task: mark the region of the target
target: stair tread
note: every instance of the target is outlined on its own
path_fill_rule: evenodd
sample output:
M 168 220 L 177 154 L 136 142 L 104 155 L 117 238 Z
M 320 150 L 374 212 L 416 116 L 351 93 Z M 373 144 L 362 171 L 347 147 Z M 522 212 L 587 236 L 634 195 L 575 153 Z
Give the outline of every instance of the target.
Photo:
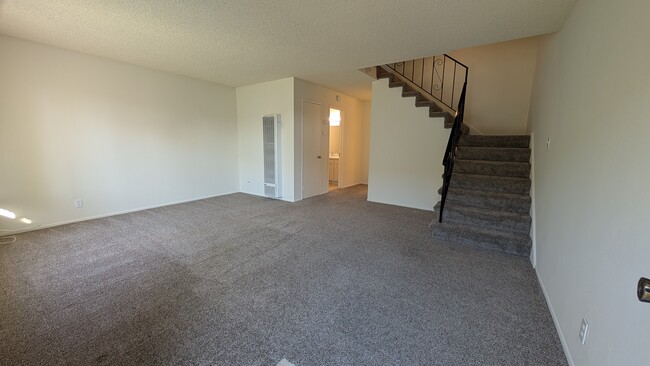
M 454 176 L 459 177 L 467 177 L 475 179 L 484 180 L 509 180 L 515 182 L 519 182 L 530 181 L 530 178 L 526 177 L 515 177 L 503 176 L 485 175 L 465 173 L 452 173 L 452 180 Z
M 457 159 L 468 160 L 497 161 L 520 162 L 530 163 L 531 150 L 526 147 L 492 147 L 470 146 L 458 146 L 456 153 Z
M 505 231 L 501 231 L 479 226 L 472 225 L 460 223 L 453 223 L 445 222 L 443 218 L 443 223 L 438 223 L 437 220 L 435 222 L 439 225 L 445 226 L 450 228 L 461 229 L 466 232 L 470 232 L 492 237 L 497 238 L 513 239 L 517 240 L 530 241 L 531 239 L 529 233 L 524 233 Z
M 483 149 L 497 151 L 499 150 L 514 151 L 512 152 L 527 151 L 531 149 L 528 147 L 504 147 L 484 146 L 458 146 L 459 149 L 474 149 L 481 150 Z
M 494 139 L 499 139 L 504 138 L 502 139 L 511 138 L 515 138 L 528 139 L 531 137 L 528 135 L 518 135 L 514 134 L 516 135 L 470 135 L 469 137 L 475 138 Z
M 492 147 L 508 147 L 529 148 L 530 136 L 526 135 L 467 135 L 460 139 L 459 146 Z
M 451 177 L 451 186 L 489 191 L 524 194 L 530 192 L 531 180 L 527 177 L 526 177 L 491 175 L 485 174 L 485 175 L 460 172 L 454 171 Z
M 385 78 L 390 77 L 391 73 L 387 71 L 382 67 L 380 66 L 376 66 L 376 74 L 378 78 Z
M 500 161 L 486 160 L 466 159 L 462 159 L 456 158 L 455 160 L 456 162 L 460 161 L 465 162 L 482 164 L 489 165 L 515 166 L 526 165 L 530 165 L 530 163 L 529 162 L 507 161 Z
M 445 211 L 450 210 L 464 213 L 470 215 L 475 216 L 479 216 L 497 218 L 529 221 L 532 219 L 528 213 L 522 213 L 512 212 L 490 209 L 468 206 L 457 204 L 449 205 L 451 204 L 445 204 Z M 434 205 L 434 211 L 437 211 L 437 208 L 439 208 L 439 204 Z
M 508 211 L 488 208 L 479 208 L 457 204 L 454 202 L 447 201 L 443 215 L 443 223 L 449 223 L 466 224 L 466 225 L 479 228 L 485 228 L 500 232 L 529 234 L 532 220 L 528 213 L 518 212 L 517 213 Z M 440 204 L 438 203 L 433 209 L 439 213 Z
M 489 160 L 477 160 L 461 159 L 455 158 L 454 172 L 461 174 L 471 174 L 485 176 L 516 177 L 525 178 L 529 177 L 531 166 L 528 162 L 495 161 Z
M 504 212 L 510 212 L 524 214 L 530 214 L 531 199 L 528 194 L 523 194 L 505 193 L 456 187 L 450 187 L 448 191 L 447 200 L 447 206 L 461 206 L 471 208 L 475 208 L 493 210 L 498 210 Z M 442 194 L 441 188 L 437 193 Z
M 529 202 L 531 201 L 530 195 L 528 194 L 509 193 L 503 192 L 497 192 L 481 190 L 459 187 L 452 187 L 450 186 L 448 190 L 448 194 L 452 193 L 459 195 L 476 195 L 487 196 L 497 198 L 509 199 L 516 200 L 521 200 Z M 438 191 L 439 194 L 442 194 L 442 186 Z
M 437 239 L 457 245 L 467 245 L 481 248 L 515 255 L 526 256 L 530 255 L 530 251 L 532 244 L 532 240 L 528 234 L 520 233 L 497 231 L 482 227 L 478 227 L 457 223 L 440 223 L 435 220 L 432 229 L 432 236 Z

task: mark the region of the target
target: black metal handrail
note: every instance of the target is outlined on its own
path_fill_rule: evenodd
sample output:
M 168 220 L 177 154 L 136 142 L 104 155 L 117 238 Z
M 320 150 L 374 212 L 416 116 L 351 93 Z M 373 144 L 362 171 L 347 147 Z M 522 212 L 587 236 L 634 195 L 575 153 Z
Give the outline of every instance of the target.
M 458 92 L 460 86 L 465 84 L 467 80 L 468 70 L 467 66 L 450 56 L 446 54 L 441 56 L 436 56 L 399 62 L 386 65 L 396 73 L 408 80 L 421 89 L 420 91 L 425 93 L 439 102 L 454 112 L 458 111 L 455 102 L 460 100 Z
M 454 164 L 457 146 L 462 133 L 462 125 L 464 117 L 464 112 L 466 95 L 467 81 L 465 81 L 463 85 L 456 114 L 448 142 L 443 160 L 444 171 L 443 178 L 443 183 L 441 195 L 439 218 L 439 222 L 442 222 L 443 213 Z

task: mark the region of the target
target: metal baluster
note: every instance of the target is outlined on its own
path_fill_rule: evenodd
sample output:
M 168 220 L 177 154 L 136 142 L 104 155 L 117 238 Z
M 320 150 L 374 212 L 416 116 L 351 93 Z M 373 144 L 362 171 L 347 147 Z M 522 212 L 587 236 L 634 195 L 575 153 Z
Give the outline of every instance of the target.
M 430 85 L 430 94 L 433 94 L 433 78 L 431 78 L 431 82 L 429 83 Z M 433 74 L 433 68 L 435 64 L 435 60 L 434 62 L 435 57 L 436 56 L 432 57 L 432 76 Z
M 442 59 L 442 75 L 440 78 L 440 101 L 444 104 L 445 102 L 443 101 L 445 90 L 445 68 L 447 65 L 447 55 L 445 55 Z
M 421 78 L 420 87 L 423 88 L 424 74 L 424 66 L 425 60 L 426 59 L 422 58 L 421 65 Z
M 456 75 L 457 63 L 454 63 L 454 71 L 452 83 L 453 83 L 452 85 L 451 104 L 451 105 L 453 109 L 454 101 L 455 88 L 456 80 Z

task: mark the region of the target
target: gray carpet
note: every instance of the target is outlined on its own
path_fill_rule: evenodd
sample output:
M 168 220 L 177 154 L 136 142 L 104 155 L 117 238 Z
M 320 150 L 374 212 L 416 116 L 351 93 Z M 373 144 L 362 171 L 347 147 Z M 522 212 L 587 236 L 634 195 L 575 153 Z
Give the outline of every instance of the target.
M 284 358 L 297 366 L 318 365 L 563 365 L 567 364 L 536 278 L 528 259 L 432 241 L 429 225 L 434 213 L 366 202 L 366 186 L 357 186 L 293 204 L 242 194 L 231 195 L 21 234 L 15 243 L 0 247 L 0 365 L 108 364 L 275 365 Z

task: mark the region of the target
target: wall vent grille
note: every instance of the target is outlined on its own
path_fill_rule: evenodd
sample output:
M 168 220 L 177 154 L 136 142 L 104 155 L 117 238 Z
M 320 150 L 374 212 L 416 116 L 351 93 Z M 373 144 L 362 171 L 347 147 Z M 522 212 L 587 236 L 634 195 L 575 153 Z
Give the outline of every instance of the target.
M 280 153 L 281 149 L 280 140 L 280 114 L 263 115 L 263 141 L 264 163 L 264 192 L 265 196 L 279 199 L 282 195 L 280 180 L 281 182 L 281 158 Z

